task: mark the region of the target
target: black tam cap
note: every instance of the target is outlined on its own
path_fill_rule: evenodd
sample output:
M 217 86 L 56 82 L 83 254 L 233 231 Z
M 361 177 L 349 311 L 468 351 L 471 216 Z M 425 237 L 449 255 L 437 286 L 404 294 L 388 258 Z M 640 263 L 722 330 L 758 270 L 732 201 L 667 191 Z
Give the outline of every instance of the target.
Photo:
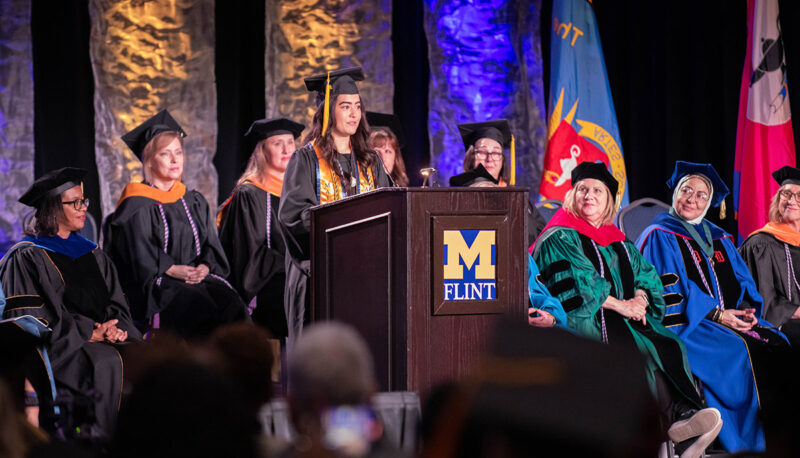
M 405 141 L 401 124 L 399 119 L 396 115 L 376 112 L 366 112 L 366 117 L 368 124 L 373 131 L 376 128 L 385 128 L 391 131 L 396 137 L 401 148 L 405 145 Z
M 358 88 L 355 82 L 364 80 L 364 75 L 361 67 L 353 67 L 349 68 L 335 70 L 330 72 L 330 80 L 331 88 L 330 97 L 341 94 L 359 94 Z M 325 97 L 326 84 L 328 77 L 328 72 L 316 75 L 304 79 L 308 91 L 317 92 L 317 102 L 319 103 L 323 101 Z
M 458 128 L 466 149 L 475 144 L 480 138 L 488 138 L 496 141 L 501 144 L 503 149 L 510 148 L 512 136 L 508 121 L 504 119 L 475 123 L 459 124 Z
M 498 184 L 498 180 L 493 177 L 484 167 L 481 163 L 475 169 L 450 177 L 449 182 L 451 187 L 463 187 L 470 186 L 476 183 L 484 181 L 488 181 L 496 185 Z
M 305 127 L 304 125 L 285 118 L 274 118 L 270 119 L 262 119 L 253 122 L 244 136 L 255 142 L 263 140 L 276 135 L 287 134 L 291 134 L 296 140 L 300 135 Z
M 19 198 L 19 202 L 32 207 L 38 207 L 46 197 L 57 195 L 75 186 L 79 186 L 88 171 L 81 168 L 67 167 L 55 170 L 49 172 L 35 180 L 29 189 Z
M 781 186 L 788 184 L 800 185 L 800 169 L 792 167 L 787 165 L 773 172 L 772 175 L 776 182 Z
M 137 157 L 141 160 L 144 148 L 149 142 L 153 138 L 160 133 L 172 131 L 177 132 L 179 136 L 186 137 L 186 133 L 165 108 L 129 132 L 122 136 L 122 140 L 127 144 Z
M 604 183 L 610 191 L 613 198 L 615 199 L 618 191 L 619 183 L 608 170 L 604 163 L 597 162 L 581 162 L 572 170 L 571 177 L 571 185 L 574 187 L 576 183 L 584 179 L 595 179 Z

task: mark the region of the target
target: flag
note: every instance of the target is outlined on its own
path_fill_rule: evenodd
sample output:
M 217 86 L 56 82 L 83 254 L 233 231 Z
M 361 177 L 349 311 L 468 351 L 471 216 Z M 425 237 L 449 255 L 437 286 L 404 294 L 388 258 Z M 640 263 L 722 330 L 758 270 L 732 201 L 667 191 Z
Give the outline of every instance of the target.
M 548 121 L 548 139 L 539 191 L 541 198 L 563 200 L 570 187 L 571 170 L 581 161 L 604 162 L 620 184 L 617 201 L 624 205 L 629 201 L 625 166 L 613 102 L 606 72 L 600 38 L 592 5 L 586 0 L 563 0 L 554 2 L 551 26 L 551 57 L 549 105 L 551 109 Z
M 735 216 L 738 221 L 738 238 L 740 242 L 755 230 L 760 228 L 767 222 L 770 200 L 779 187 L 771 178 L 771 172 L 785 165 L 795 166 L 796 162 L 787 83 L 787 74 L 780 28 L 778 0 L 748 0 L 748 39 L 740 93 L 734 173 L 734 202 Z

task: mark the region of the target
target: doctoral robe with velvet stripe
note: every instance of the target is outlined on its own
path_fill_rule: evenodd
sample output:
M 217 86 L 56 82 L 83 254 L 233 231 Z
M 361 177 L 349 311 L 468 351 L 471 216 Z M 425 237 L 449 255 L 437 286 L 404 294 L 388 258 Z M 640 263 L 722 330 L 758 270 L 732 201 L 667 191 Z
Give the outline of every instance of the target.
M 699 245 L 677 219 L 667 213 L 661 213 L 641 235 L 637 243 L 646 259 L 652 263 L 661 274 L 673 273 L 678 277 L 676 282 L 665 286 L 665 293 L 676 298 L 675 303 L 667 309 L 665 323 L 684 341 L 693 373 L 702 381 L 707 404 L 718 409 L 722 415 L 723 426 L 719 437 L 724 447 L 732 452 L 743 450 L 764 450 L 765 444 L 762 429 L 758 419 L 759 401 L 758 385 L 750 355 L 758 353 L 758 348 L 763 346 L 757 340 L 710 320 L 710 313 L 720 304 L 718 286 L 727 309 L 756 308 L 755 314 L 762 326 L 772 326 L 761 318 L 762 299 L 746 266 L 737 252 L 730 235 L 709 222 L 714 251 L 713 263 L 705 256 Z M 778 344 L 782 344 L 782 337 L 766 329 L 757 329 L 758 333 Z M 704 275 L 699 274 L 695 260 L 699 263 Z M 698 225 L 698 233 L 703 234 L 703 229 Z
M 128 332 L 127 342 L 140 341 L 141 335 L 132 322 L 126 299 L 120 286 L 117 271 L 107 255 L 97 248 L 73 258 L 65 254 L 46 249 L 31 241 L 25 241 L 13 246 L 0 263 L 0 280 L 6 296 L 6 304 L 3 319 L 29 315 L 38 319 L 52 330 L 47 348 L 55 380 L 59 388 L 89 395 L 93 392 L 100 394 L 95 403 L 95 412 L 102 434 L 110 434 L 119 405 L 123 380 L 123 361 L 116 345 L 100 342 L 90 342 L 95 324 L 117 319 L 117 328 Z M 75 233 L 70 237 L 80 237 Z
M 602 320 L 605 319 L 609 345 L 633 346 L 646 356 L 647 366 L 647 378 L 652 391 L 656 393 L 657 371 L 661 371 L 667 380 L 688 405 L 699 407 L 699 398 L 692 381 L 683 343 L 660 323 L 664 315 L 664 304 L 661 281 L 653 266 L 644 259 L 632 243 L 616 241 L 605 246 L 598 243 L 596 252 L 587 237 L 570 228 L 564 227 L 547 227 L 534 246 L 534 259 L 543 271 L 556 262 L 567 260 L 569 265 L 566 269 L 551 276 L 544 284 L 561 301 L 567 314 L 567 326 L 581 335 L 600 341 L 602 337 Z M 601 307 L 610 295 L 621 300 L 632 299 L 634 290 L 645 290 L 649 299 L 646 324 L 626 319 L 616 312 Z M 622 263 L 627 263 L 629 257 L 633 280 L 632 285 L 624 285 L 622 273 Z M 602 257 L 605 276 L 601 276 L 592 259 L 597 257 L 598 252 Z M 626 259 L 620 259 L 620 250 L 627 250 Z M 589 253 L 584 246 L 592 246 Z

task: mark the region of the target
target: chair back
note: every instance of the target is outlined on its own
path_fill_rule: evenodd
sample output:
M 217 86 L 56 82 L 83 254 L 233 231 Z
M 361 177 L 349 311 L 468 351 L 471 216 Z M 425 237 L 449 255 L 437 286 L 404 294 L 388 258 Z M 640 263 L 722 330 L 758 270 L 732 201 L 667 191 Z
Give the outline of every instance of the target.
M 654 218 L 659 214 L 669 210 L 670 206 L 658 200 L 650 198 L 643 198 L 635 201 L 619 211 L 616 218 L 617 225 L 631 242 L 635 242 L 646 227 L 650 225 Z

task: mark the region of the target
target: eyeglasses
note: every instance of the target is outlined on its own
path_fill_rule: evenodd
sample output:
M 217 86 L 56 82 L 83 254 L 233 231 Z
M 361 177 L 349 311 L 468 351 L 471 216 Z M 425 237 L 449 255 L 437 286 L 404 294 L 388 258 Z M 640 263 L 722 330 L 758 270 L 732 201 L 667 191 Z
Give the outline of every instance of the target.
M 784 190 L 780 192 L 780 195 L 786 199 L 787 200 L 791 200 L 793 196 L 797 202 L 800 202 L 800 192 L 794 193 L 788 190 Z
M 691 187 L 686 186 L 680 189 L 680 194 L 686 197 L 687 199 L 693 196 L 700 201 L 708 201 L 709 197 L 708 193 L 701 191 L 697 192 Z
M 475 156 L 479 159 L 484 160 L 488 158 L 495 161 L 500 160 L 503 156 L 503 152 L 490 152 L 484 149 L 475 149 Z
M 71 201 L 62 201 L 61 203 L 64 205 L 71 205 L 73 206 L 75 210 L 81 210 L 82 207 L 85 207 L 87 210 L 91 201 L 87 198 L 83 198 L 85 199 L 78 199 Z

